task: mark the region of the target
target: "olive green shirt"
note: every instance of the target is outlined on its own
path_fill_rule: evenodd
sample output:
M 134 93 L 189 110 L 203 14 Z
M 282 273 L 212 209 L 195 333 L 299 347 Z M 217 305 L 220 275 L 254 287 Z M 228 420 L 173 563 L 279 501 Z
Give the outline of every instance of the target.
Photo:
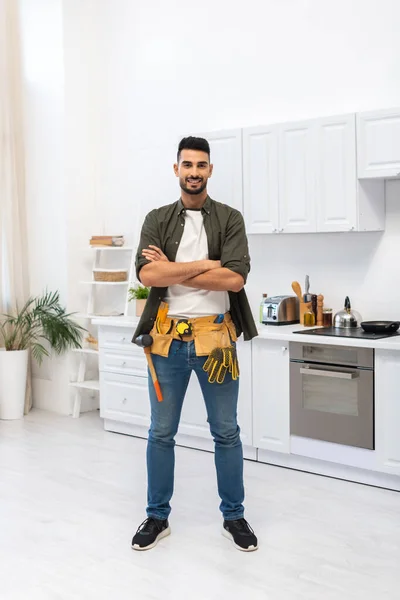
M 246 233 L 243 218 L 239 211 L 227 205 L 214 201 L 208 196 L 202 210 L 208 246 L 208 259 L 213 260 L 221 260 L 221 266 L 241 275 L 246 283 L 250 267 L 250 260 Z M 150 262 L 142 255 L 142 250 L 153 244 L 160 248 L 170 261 L 175 261 L 185 224 L 185 208 L 180 199 L 176 202 L 153 210 L 147 214 L 142 229 L 136 257 L 136 276 L 140 281 L 140 271 L 142 267 Z M 242 333 L 247 341 L 258 335 L 250 307 L 244 289 L 237 293 L 229 291 L 230 311 L 239 338 Z M 139 335 L 151 332 L 160 303 L 165 298 L 168 287 L 152 287 L 141 318 L 134 335 L 133 342 Z

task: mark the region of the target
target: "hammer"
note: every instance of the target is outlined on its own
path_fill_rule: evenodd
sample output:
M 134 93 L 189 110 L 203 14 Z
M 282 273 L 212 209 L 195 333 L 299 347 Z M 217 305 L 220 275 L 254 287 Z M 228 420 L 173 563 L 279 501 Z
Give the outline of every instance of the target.
M 153 362 L 150 348 L 153 343 L 153 339 L 151 335 L 147 334 L 144 334 L 137 337 L 134 342 L 138 346 L 144 348 L 144 353 L 145 353 L 149 369 L 155 390 L 157 398 L 159 402 L 163 401 L 163 398 L 160 386 L 154 366 Z

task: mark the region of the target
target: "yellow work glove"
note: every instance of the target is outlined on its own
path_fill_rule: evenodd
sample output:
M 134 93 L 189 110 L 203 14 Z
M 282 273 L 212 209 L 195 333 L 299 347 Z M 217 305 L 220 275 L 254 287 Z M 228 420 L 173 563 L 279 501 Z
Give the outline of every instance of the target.
M 212 350 L 203 367 L 203 370 L 209 374 L 208 381 L 212 383 L 216 382 L 221 384 L 223 383 L 227 372 L 231 373 L 233 381 L 239 377 L 239 369 L 236 350 L 233 346 L 225 348 L 216 348 Z

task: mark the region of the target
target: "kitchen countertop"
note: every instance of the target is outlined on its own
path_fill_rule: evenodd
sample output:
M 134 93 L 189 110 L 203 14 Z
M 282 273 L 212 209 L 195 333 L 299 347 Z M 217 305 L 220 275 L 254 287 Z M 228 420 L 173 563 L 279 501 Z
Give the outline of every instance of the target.
M 386 350 L 400 350 L 400 335 L 382 339 L 356 339 L 326 336 L 304 335 L 300 335 L 293 332 L 297 331 L 306 330 L 306 326 L 296 325 L 271 326 L 265 325 L 258 325 L 259 337 L 260 339 L 280 340 L 286 342 L 298 342 L 310 344 L 320 344 L 329 345 L 348 346 L 364 348 L 372 348 Z
M 274 340 L 279 340 L 283 342 L 298 342 L 310 344 L 317 344 L 346 346 L 370 348 L 385 350 L 396 350 L 400 351 L 400 335 L 377 340 L 371 339 L 365 339 L 367 340 L 346 338 L 322 336 L 304 335 L 295 334 L 294 332 L 307 329 L 299 324 L 295 325 L 271 326 L 258 324 L 259 339 Z M 140 319 L 135 316 L 123 316 L 121 317 L 100 317 L 92 319 L 92 324 L 97 325 L 123 327 L 131 327 L 133 331 Z

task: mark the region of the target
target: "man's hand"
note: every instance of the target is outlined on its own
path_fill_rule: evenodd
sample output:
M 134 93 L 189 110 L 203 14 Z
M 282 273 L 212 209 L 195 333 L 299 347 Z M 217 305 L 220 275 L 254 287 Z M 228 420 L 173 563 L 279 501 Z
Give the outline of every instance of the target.
M 161 249 L 153 245 L 149 245 L 148 249 L 143 249 L 142 253 L 145 258 L 151 262 L 155 262 L 160 261 L 170 262 L 166 255 L 162 251 Z M 221 268 L 221 260 L 207 260 L 208 266 L 208 270 L 212 270 L 217 268 Z
M 162 261 L 170 262 L 169 261 L 167 257 L 167 256 L 163 253 L 161 249 L 156 246 L 152 245 L 149 245 L 148 249 L 143 249 L 142 254 L 145 258 L 151 262 Z
M 172 285 L 180 284 L 184 281 L 203 273 L 217 269 L 221 267 L 221 262 L 218 260 L 202 260 L 183 263 L 178 263 L 170 261 L 160 248 L 154 245 L 150 245 L 142 250 L 142 254 L 149 262 L 143 266 L 140 272 L 140 280 L 143 285 L 151 287 L 155 286 L 160 287 L 168 287 Z

